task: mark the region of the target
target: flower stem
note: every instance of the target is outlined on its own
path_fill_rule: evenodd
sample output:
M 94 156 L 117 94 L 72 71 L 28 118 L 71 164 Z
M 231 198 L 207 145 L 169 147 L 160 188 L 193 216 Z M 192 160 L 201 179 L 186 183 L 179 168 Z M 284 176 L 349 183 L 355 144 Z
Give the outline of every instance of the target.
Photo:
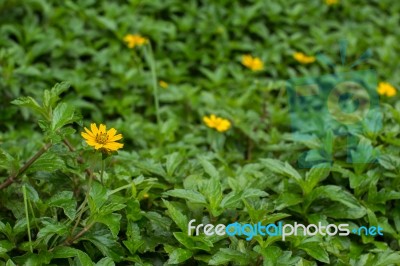
M 160 117 L 159 106 L 158 90 L 157 79 L 155 62 L 151 45 L 150 43 L 149 45 L 145 47 L 146 58 L 150 67 L 151 71 L 152 79 L 153 92 L 155 107 L 156 110 L 157 124 L 160 125 L 161 121 Z
M 103 178 L 105 167 L 105 160 L 102 159 L 101 162 L 101 168 L 100 179 L 102 184 L 104 185 Z
M 77 219 L 73 228 L 71 232 L 71 235 L 73 235 L 75 231 L 81 220 L 82 216 L 86 209 L 87 208 L 85 208 L 88 201 L 89 194 L 91 189 L 91 184 L 93 179 L 90 175 L 88 183 L 88 187 L 85 198 L 80 207 L 78 208 L 79 212 Z M 74 238 L 72 238 L 68 238 L 66 242 L 67 242 L 71 241 L 69 240 Z
M 20 168 L 16 174 L 10 176 L 4 183 L 0 184 L 0 190 L 5 188 L 9 186 L 29 168 L 36 160 L 40 157 L 50 148 L 52 144 L 50 143 L 49 143 L 44 146 L 30 159 Z
M 25 207 L 25 211 L 27 223 L 28 238 L 29 240 L 30 250 L 32 254 L 33 252 L 32 241 L 31 237 L 30 226 L 29 216 L 28 209 L 28 201 L 27 197 L 26 188 L 24 184 L 22 187 L 23 191 L 24 203 Z

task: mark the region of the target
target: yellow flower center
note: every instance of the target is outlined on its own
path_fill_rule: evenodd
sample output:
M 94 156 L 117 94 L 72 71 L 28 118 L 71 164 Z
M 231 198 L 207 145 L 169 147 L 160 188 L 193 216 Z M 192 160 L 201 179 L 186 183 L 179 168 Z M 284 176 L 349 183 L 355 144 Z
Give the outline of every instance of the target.
M 100 143 L 101 144 L 105 144 L 108 140 L 108 135 L 105 133 L 101 133 L 99 134 L 100 133 L 96 134 L 96 142 Z

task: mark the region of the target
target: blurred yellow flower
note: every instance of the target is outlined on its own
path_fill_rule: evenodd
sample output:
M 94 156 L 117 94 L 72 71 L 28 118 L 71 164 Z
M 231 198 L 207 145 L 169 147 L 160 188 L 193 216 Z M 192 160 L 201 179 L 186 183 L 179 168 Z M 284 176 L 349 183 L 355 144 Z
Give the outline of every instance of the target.
M 388 97 L 392 97 L 396 95 L 397 91 L 390 83 L 385 82 L 381 82 L 378 84 L 378 88 L 377 90 L 380 95 L 386 95 Z
M 224 132 L 228 130 L 231 126 L 231 124 L 229 120 L 218 117 L 216 117 L 213 113 L 210 117 L 204 116 L 203 119 L 204 123 L 210 128 L 213 128 L 220 132 Z
M 159 81 L 159 86 L 165 89 L 168 88 L 168 83 L 162 80 Z
M 252 70 L 253 71 L 259 71 L 263 69 L 263 63 L 260 58 L 254 57 L 253 57 L 250 55 L 243 55 L 242 58 L 242 64 L 246 67 Z
M 81 132 L 81 135 L 85 140 L 88 145 L 93 147 L 97 150 L 108 152 L 115 151 L 123 147 L 123 144 L 115 142 L 123 138 L 122 134 L 116 135 L 116 129 L 112 128 L 106 132 L 106 125 L 100 124 L 98 129 L 95 123 L 91 123 L 91 131 L 86 128 L 84 128 L 86 132 Z
M 139 35 L 129 34 L 127 34 L 123 39 L 129 48 L 133 48 L 137 46 L 141 46 L 148 43 L 148 39 Z
M 314 56 L 308 56 L 303 53 L 299 52 L 297 52 L 293 54 L 294 59 L 299 62 L 303 64 L 307 64 L 312 63 L 316 60 Z
M 334 5 L 339 3 L 339 0 L 325 0 L 325 3 L 328 5 Z

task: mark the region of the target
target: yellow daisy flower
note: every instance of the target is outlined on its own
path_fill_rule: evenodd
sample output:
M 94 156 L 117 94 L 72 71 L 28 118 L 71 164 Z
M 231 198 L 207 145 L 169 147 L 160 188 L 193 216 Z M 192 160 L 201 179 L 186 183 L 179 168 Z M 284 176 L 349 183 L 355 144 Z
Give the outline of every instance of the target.
M 246 67 L 252 70 L 253 71 L 259 71 L 263 69 L 263 63 L 260 58 L 254 57 L 253 57 L 250 55 L 243 55 L 242 58 L 242 64 Z
M 386 82 L 381 82 L 378 84 L 378 88 L 377 90 L 380 95 L 386 95 L 388 97 L 392 97 L 396 95 L 397 91 L 390 83 Z
M 106 131 L 106 125 L 100 124 L 98 129 L 95 123 L 92 123 L 90 127 L 91 127 L 91 131 L 86 128 L 84 128 L 86 132 L 81 132 L 81 135 L 85 140 L 88 145 L 93 147 L 97 150 L 108 153 L 113 151 L 117 151 L 119 149 L 123 147 L 123 144 L 115 142 L 123 138 L 122 134 L 115 135 L 117 133 L 116 129 L 112 128 Z
M 294 59 L 303 64 L 307 64 L 315 62 L 316 58 L 313 56 L 308 56 L 303 53 L 299 52 L 297 52 L 293 54 Z
M 210 128 L 213 128 L 220 132 L 224 132 L 228 130 L 231 126 L 231 124 L 229 120 L 218 117 L 216 117 L 213 113 L 210 117 L 204 116 L 203 119 L 204 123 Z
M 127 34 L 123 39 L 129 48 L 133 48 L 137 46 L 141 46 L 148 43 L 148 39 L 139 35 L 129 34 Z
M 162 80 L 159 81 L 159 86 L 165 89 L 168 88 L 168 83 Z
M 328 5 L 334 5 L 339 3 L 339 0 L 325 0 L 325 3 Z

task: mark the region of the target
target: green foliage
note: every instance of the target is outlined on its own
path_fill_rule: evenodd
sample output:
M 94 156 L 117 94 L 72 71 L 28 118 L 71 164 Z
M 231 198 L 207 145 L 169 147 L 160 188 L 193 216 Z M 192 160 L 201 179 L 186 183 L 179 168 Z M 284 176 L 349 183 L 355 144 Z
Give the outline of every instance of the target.
M 302 1 L 194 1 L 137 1 L 82 1 L 7 0 L 0 3 L 0 266 L 25 265 L 272 265 L 398 265 L 400 260 L 400 181 L 399 125 L 400 121 L 400 102 L 397 97 L 381 97 L 382 118 L 377 112 L 353 135 L 357 140 L 350 149 L 346 140 L 336 136 L 332 130 L 324 130 L 324 136 L 298 136 L 291 131 L 285 81 L 291 78 L 315 76 L 375 68 L 380 80 L 399 86 L 400 80 L 396 56 L 400 51 L 398 44 L 400 4 L 395 1 L 342 1 L 329 7 L 323 0 Z M 380 225 L 384 236 L 347 235 L 288 236 L 284 242 L 279 236 L 255 236 L 247 242 L 245 235 L 188 235 L 188 224 L 194 218 L 197 224 L 263 223 L 348 224 L 355 228 Z M 80 134 L 91 123 L 102 123 L 122 134 L 124 147 L 114 154 L 101 154 L 83 140 Z M 223 134 L 207 127 L 201 119 L 211 114 L 230 120 L 232 127 Z M 243 54 L 251 54 L 260 58 L 265 66 L 261 72 L 252 72 L 240 63 Z M 140 34 L 149 40 L 148 44 L 129 49 L 124 41 L 126 34 Z M 307 160 L 330 162 L 317 164 L 310 169 L 301 169 L 296 162 L 300 154 L 310 150 Z M 316 63 L 304 65 L 293 60 L 294 51 L 316 56 Z M 340 39 L 346 39 L 348 46 L 345 65 L 338 55 Z M 371 58 L 351 68 L 369 47 Z M 169 84 L 166 89 L 157 84 L 161 79 Z

